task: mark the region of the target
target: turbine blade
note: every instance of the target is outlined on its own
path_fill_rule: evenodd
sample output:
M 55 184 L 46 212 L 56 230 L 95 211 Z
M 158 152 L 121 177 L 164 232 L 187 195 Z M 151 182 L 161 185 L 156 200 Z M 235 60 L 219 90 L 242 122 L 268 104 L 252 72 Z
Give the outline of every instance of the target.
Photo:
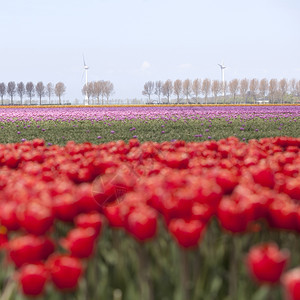
M 86 65 L 84 55 L 83 53 L 83 60 L 84 68 Z

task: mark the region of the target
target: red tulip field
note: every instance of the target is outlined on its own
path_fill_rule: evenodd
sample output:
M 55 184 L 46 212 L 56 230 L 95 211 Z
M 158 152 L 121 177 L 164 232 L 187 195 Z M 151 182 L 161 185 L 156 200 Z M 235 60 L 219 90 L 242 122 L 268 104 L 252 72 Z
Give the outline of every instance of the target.
M 198 141 L 175 140 L 158 142 L 152 141 L 141 142 L 136 138 L 99 143 L 66 141 L 63 145 L 49 144 L 39 137 L 22 141 L 0 144 L 0 300 L 46 299 L 85 300 L 107 299 L 118 300 L 187 300 L 226 299 L 231 300 L 250 299 L 299 300 L 300 295 L 300 138 L 291 135 L 256 138 L 248 136 L 246 141 L 234 136 Z M 293 116 L 291 126 L 299 125 L 300 116 Z

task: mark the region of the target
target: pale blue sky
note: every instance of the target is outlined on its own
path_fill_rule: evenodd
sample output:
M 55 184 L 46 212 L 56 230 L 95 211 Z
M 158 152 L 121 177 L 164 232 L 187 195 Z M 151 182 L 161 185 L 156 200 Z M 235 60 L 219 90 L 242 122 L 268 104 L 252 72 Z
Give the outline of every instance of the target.
M 82 53 L 84 53 L 86 61 L 89 66 L 89 80 L 110 80 L 115 85 L 115 98 L 143 98 L 141 92 L 146 81 L 205 78 L 220 79 L 220 68 L 216 65 L 223 60 L 227 68 L 225 74 L 227 80 L 234 78 L 293 78 L 300 79 L 300 0 L 206 0 L 73 0 L 0 0 L 0 82 L 16 81 L 53 82 L 63 81 L 67 87 L 67 92 L 64 98 L 72 101 L 76 98 L 82 100 L 81 88 L 84 83 L 82 76 L 83 70 Z

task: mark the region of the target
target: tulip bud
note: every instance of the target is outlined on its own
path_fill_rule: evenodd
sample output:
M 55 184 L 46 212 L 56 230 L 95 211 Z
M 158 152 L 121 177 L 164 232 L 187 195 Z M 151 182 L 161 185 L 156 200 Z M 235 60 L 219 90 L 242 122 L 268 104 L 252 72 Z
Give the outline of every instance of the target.
M 290 255 L 287 250 L 279 250 L 278 245 L 271 243 L 265 244 L 257 245 L 251 248 L 248 255 L 247 260 L 248 267 L 250 272 L 256 281 L 260 283 L 265 283 L 274 284 L 278 282 L 288 261 Z
M 19 272 L 18 277 L 19 282 L 21 285 L 24 295 L 29 296 L 36 296 L 41 295 L 43 291 L 48 277 L 48 273 L 44 265 L 40 265 L 28 264 L 21 268 Z

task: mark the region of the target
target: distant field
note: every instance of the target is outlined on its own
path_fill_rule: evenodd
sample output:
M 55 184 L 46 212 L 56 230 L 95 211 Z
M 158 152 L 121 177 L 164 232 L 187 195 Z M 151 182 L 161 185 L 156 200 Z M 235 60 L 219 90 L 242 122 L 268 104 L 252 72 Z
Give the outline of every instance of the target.
M 206 107 L 196 106 L 166 107 L 81 107 L 39 108 L 10 108 L 0 109 L 0 143 L 10 143 L 37 138 L 45 139 L 46 143 L 64 145 L 67 141 L 72 140 L 78 143 L 89 142 L 97 144 L 110 141 L 121 140 L 127 141 L 132 138 L 138 138 L 140 142 L 149 141 L 163 142 L 178 139 L 188 141 L 202 141 L 210 139 L 218 140 L 233 135 L 244 141 L 266 137 L 281 136 L 300 137 L 300 106 L 212 106 Z

